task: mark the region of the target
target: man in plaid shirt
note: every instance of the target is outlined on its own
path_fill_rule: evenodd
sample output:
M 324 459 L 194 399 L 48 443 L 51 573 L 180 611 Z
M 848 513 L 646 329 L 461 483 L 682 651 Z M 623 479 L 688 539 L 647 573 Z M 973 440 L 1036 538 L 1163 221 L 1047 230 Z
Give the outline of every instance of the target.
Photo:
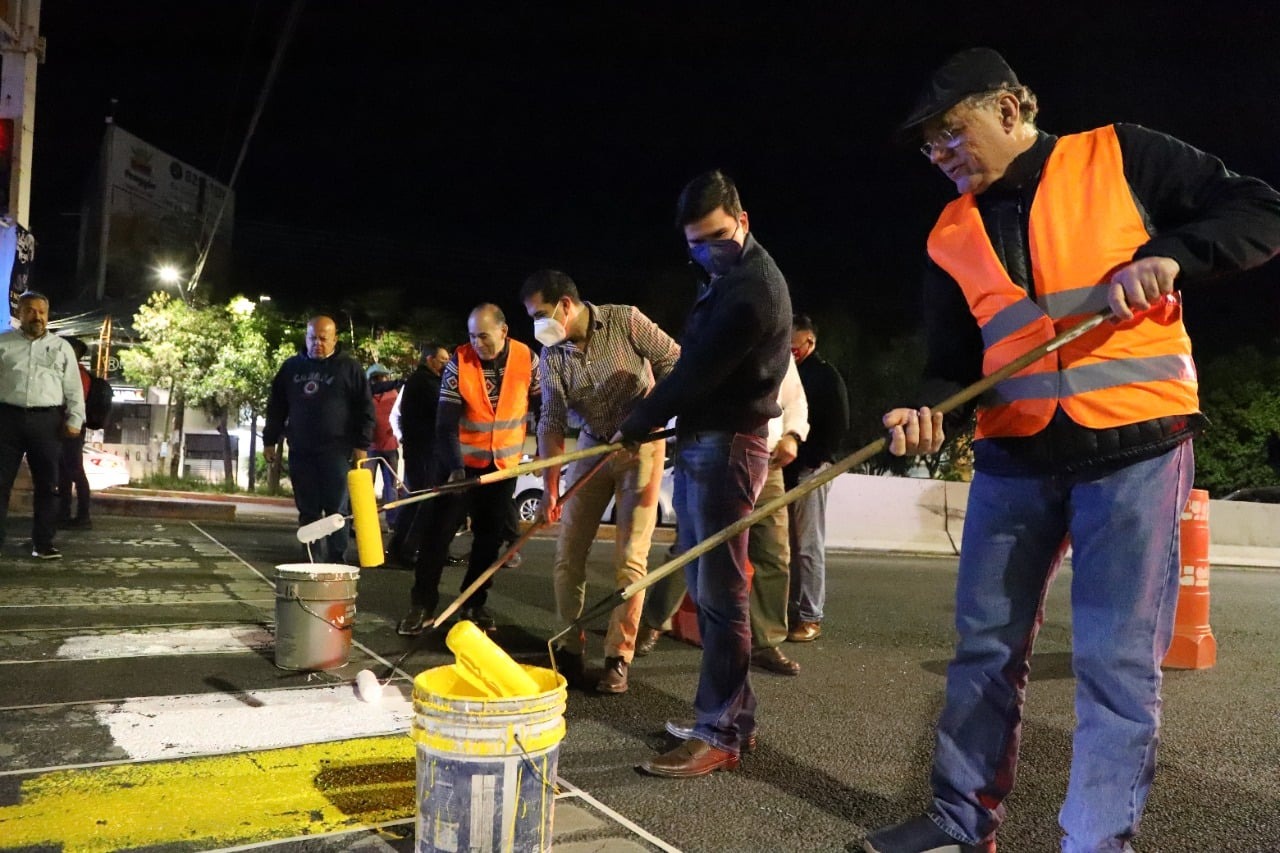
M 578 448 L 607 444 L 636 402 L 672 370 L 681 352 L 677 343 L 634 306 L 596 305 L 582 301 L 573 280 L 561 271 L 541 270 L 531 275 L 522 286 L 521 298 L 535 325 L 535 337 L 544 345 L 539 370 L 543 398 L 538 430 L 539 455 L 544 458 L 562 454 L 570 418 L 580 426 Z M 645 575 L 651 539 L 657 519 L 659 490 L 665 458 L 665 443 L 654 441 L 641 444 L 637 454 L 617 454 L 563 506 L 559 503 L 561 471 L 555 467 L 544 470 L 544 511 L 549 521 L 560 521 L 553 578 L 559 619 L 568 627 L 580 614 L 584 607 L 586 559 L 610 498 L 615 499 L 615 587 L 624 587 Z M 605 639 L 605 667 L 595 689 L 605 693 L 625 693 L 644 597 L 638 595 L 614 608 Z M 584 684 L 585 633 L 580 630 L 568 636 L 557 650 L 557 667 L 575 687 Z M 596 464 L 593 458 L 571 464 L 568 475 L 572 482 Z

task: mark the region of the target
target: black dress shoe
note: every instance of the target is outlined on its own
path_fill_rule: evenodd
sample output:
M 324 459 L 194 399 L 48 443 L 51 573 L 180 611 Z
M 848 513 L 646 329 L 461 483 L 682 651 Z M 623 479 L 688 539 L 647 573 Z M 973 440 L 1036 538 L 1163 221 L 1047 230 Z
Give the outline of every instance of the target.
M 496 620 L 484 605 L 480 605 L 469 608 L 463 608 L 461 615 L 461 619 L 471 621 L 482 631 L 491 634 L 496 633 Z
M 634 655 L 638 657 L 646 656 L 654 650 L 663 632 L 657 629 L 641 626 L 634 649 Z
M 554 647 L 553 652 L 553 661 L 556 671 L 565 678 L 569 688 L 577 689 L 585 686 L 585 667 L 583 655 L 570 652 L 560 647 Z
M 688 778 L 707 775 L 718 770 L 735 770 L 739 764 L 739 755 L 720 749 L 698 739 L 690 739 L 664 754 L 641 764 L 640 769 L 651 775 L 669 778 Z
M 675 738 L 686 741 L 693 739 L 695 725 L 691 722 L 687 723 L 673 720 L 665 722 L 665 731 Z M 742 752 L 747 753 L 755 752 L 757 745 L 757 734 L 753 730 L 751 733 L 740 737 L 740 748 Z
M 432 610 L 414 604 L 397 625 L 397 633 L 402 636 L 417 636 L 423 633 L 427 625 L 431 623 Z
M 801 667 L 799 663 L 787 657 L 776 647 L 766 647 L 752 652 L 751 657 L 751 664 L 776 674 L 788 676 L 795 676 L 799 674 Z

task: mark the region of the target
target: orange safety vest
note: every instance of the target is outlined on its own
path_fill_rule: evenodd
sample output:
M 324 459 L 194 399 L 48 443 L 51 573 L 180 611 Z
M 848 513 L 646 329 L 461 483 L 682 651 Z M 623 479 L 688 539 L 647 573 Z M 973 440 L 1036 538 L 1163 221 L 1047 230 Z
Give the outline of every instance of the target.
M 929 256 L 957 281 L 980 328 L 984 345 L 983 373 L 988 375 L 1107 305 L 1108 281 L 1114 271 L 1132 261 L 1134 252 L 1150 238 L 1124 175 L 1122 157 L 1114 127 L 1061 137 L 1046 162 L 1030 213 L 1028 231 L 1030 261 L 1037 292 L 1034 299 L 1010 278 L 991 245 L 973 195 L 966 194 L 947 205 L 927 239 Z M 1166 300 L 1145 314 L 1123 324 L 1103 324 L 997 384 L 979 403 L 977 437 L 1030 436 L 1045 428 L 1059 404 L 1075 423 L 1098 430 L 1199 411 L 1196 374 L 1179 300 Z
M 464 464 L 473 468 L 485 468 L 492 464 L 501 470 L 518 464 L 526 432 L 525 416 L 528 410 L 528 394 L 532 379 L 532 356 L 529 347 L 518 341 L 508 338 L 507 345 L 509 349 L 496 411 L 490 400 L 479 355 L 469 343 L 457 348 L 459 390 L 464 408 L 459 424 L 459 436 Z

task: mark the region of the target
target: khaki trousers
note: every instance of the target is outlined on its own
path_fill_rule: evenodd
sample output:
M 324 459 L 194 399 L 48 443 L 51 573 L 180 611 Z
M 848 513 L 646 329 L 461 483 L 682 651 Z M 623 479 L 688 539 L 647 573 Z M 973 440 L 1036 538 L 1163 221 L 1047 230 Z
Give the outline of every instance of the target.
M 625 587 L 646 575 L 651 541 L 657 519 L 659 492 L 665 456 L 665 441 L 642 443 L 634 456 L 619 452 L 565 504 L 560 523 L 553 573 L 553 580 L 558 616 L 565 629 L 583 612 L 586 592 L 586 562 L 605 510 L 611 498 L 615 500 L 615 520 L 614 589 Z M 604 656 L 632 660 L 644 597 L 643 592 L 613 608 L 604 644 Z M 584 632 L 570 632 L 560 644 L 568 653 L 583 654 L 585 643 Z M 573 484 L 596 463 L 597 459 L 582 459 L 569 465 L 567 486 Z M 578 449 L 600 444 L 584 432 L 579 434 Z

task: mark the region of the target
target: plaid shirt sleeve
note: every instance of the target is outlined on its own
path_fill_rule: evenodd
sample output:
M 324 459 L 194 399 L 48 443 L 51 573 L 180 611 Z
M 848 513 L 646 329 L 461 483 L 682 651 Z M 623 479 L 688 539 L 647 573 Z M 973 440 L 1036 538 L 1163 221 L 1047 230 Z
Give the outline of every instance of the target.
M 655 381 L 660 381 L 670 374 L 680 355 L 680 345 L 634 305 L 630 311 L 629 336 L 635 350 L 650 362 Z

